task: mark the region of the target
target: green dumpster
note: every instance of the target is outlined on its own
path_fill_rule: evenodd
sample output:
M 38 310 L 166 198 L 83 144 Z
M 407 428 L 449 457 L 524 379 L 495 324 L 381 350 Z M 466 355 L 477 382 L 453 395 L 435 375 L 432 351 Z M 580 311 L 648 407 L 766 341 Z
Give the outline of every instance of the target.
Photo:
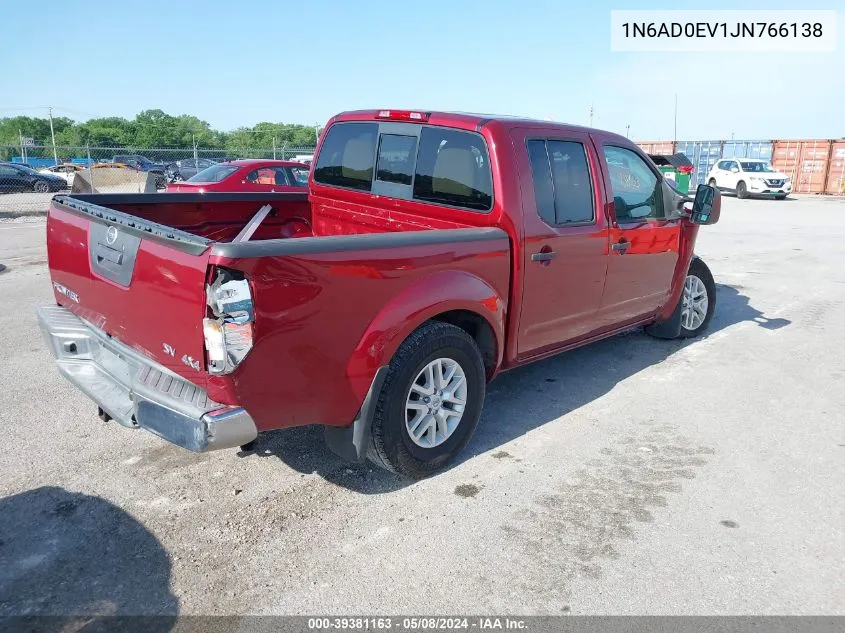
M 649 154 L 649 156 L 664 176 L 675 183 L 676 188 L 683 193 L 688 193 L 690 189 L 691 174 L 693 170 L 693 165 L 685 155 L 681 153 L 677 153 L 672 155 L 655 155 Z

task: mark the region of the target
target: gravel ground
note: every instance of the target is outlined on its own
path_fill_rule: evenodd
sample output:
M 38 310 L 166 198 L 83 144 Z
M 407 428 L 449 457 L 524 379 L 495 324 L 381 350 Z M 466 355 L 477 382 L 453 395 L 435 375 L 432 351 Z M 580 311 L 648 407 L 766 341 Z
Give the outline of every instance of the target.
M 0 195 L 0 220 L 25 216 L 45 216 L 51 199 L 57 193 L 36 193 L 13 193 Z
M 442 475 L 414 484 L 369 467 L 345 464 L 326 450 L 318 428 L 274 432 L 260 440 L 259 453 L 242 457 L 235 450 L 195 456 L 147 434 L 97 420 L 94 405 L 59 376 L 37 330 L 34 308 L 51 301 L 42 218 L 0 222 L 0 326 L 7 350 L 0 399 L 0 615 L 29 613 L 296 614 L 354 613 L 683 614 L 845 614 L 845 496 L 845 426 L 845 356 L 845 201 L 804 198 L 781 202 L 726 199 L 720 224 L 702 229 L 697 250 L 713 269 L 718 286 L 718 304 L 708 337 L 686 342 L 653 340 L 637 332 L 502 375 L 492 386 L 478 431 L 461 462 Z

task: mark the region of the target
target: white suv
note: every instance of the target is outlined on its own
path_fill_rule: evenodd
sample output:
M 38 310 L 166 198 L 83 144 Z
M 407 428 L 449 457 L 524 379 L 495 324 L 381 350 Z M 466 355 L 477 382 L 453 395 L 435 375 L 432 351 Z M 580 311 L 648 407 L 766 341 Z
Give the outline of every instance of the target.
M 773 197 L 780 200 L 785 199 L 792 189 L 791 178 L 773 169 L 767 160 L 744 158 L 731 158 L 718 161 L 708 174 L 708 184 L 722 190 L 735 192 L 738 198 L 745 198 L 751 196 Z

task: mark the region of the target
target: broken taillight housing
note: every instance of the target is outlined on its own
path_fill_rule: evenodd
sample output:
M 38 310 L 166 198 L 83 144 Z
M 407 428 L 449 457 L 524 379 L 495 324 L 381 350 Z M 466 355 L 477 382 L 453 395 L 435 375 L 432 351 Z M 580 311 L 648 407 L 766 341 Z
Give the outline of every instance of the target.
M 208 367 L 208 371 L 213 374 L 227 374 L 233 372 L 253 347 L 253 332 L 254 310 L 249 283 L 241 272 L 216 267 L 214 281 L 206 286 L 207 303 L 212 316 L 203 319 L 203 329 Z

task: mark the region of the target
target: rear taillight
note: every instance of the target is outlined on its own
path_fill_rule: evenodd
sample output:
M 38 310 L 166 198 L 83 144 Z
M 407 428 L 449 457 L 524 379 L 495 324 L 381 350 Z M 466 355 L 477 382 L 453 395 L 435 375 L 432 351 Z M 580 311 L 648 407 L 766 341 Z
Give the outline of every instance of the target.
M 429 117 L 429 113 L 416 111 L 392 110 L 379 110 L 375 118 L 381 119 L 422 122 L 427 121 Z
M 242 273 L 222 268 L 216 268 L 214 272 L 214 281 L 206 287 L 207 300 L 210 316 L 203 319 L 203 325 L 208 371 L 213 374 L 227 374 L 233 372 L 253 347 L 253 333 L 254 311 L 249 283 Z

